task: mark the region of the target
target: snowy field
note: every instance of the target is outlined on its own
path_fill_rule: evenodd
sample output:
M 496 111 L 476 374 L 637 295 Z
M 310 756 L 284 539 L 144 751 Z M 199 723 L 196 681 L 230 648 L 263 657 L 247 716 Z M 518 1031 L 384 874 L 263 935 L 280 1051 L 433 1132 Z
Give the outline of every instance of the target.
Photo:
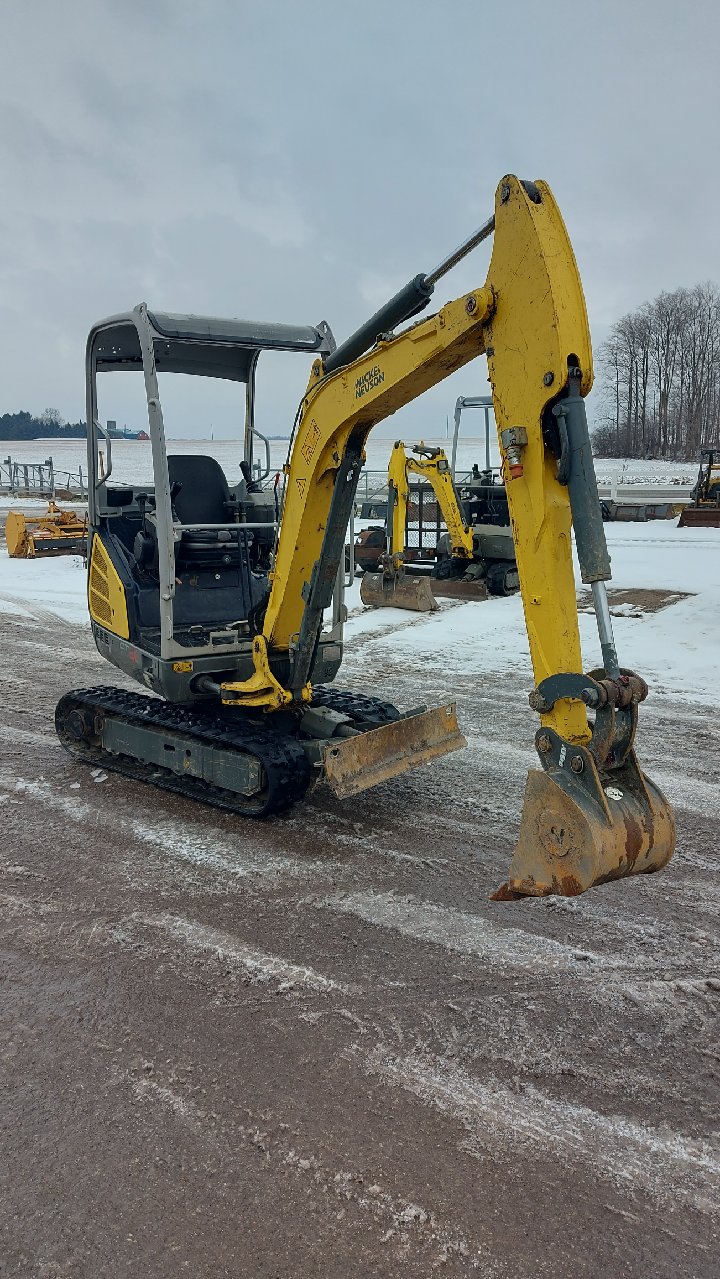
M 613 608 L 615 637 L 622 665 L 637 670 L 648 680 L 653 695 L 720 702 L 716 676 L 720 641 L 720 529 L 678 529 L 674 520 L 634 525 L 612 524 L 605 526 L 614 573 L 610 587 L 687 593 L 688 597 L 652 613 L 625 603 Z M 484 602 L 459 604 L 441 600 L 441 610 L 399 630 L 399 612 L 391 609 L 367 610 L 359 602 L 359 580 L 346 596 L 350 614 L 348 636 L 388 629 L 384 647 L 402 661 L 403 655 L 442 652 L 443 666 L 457 678 L 516 670 L 530 688 L 532 679 L 528 645 L 520 597 L 492 598 Z M 585 670 L 602 664 L 593 612 L 582 611 L 579 618 Z M 575 563 L 576 583 L 580 583 L 579 566 Z
M 657 521 L 639 525 L 615 524 L 605 525 L 612 561 L 614 588 L 684 592 L 688 597 L 653 612 L 625 603 L 613 609 L 616 640 L 622 664 L 642 673 L 651 686 L 653 696 L 720 702 L 716 676 L 720 630 L 720 529 L 677 529 L 675 521 Z M 460 685 L 468 676 L 480 679 L 486 674 L 517 672 L 528 689 L 533 682 L 520 596 L 475 603 L 442 602 L 437 614 L 423 616 L 392 609 L 365 610 L 359 599 L 360 577 L 346 593 L 349 618 L 346 635 L 357 642 L 365 634 L 373 638 L 373 652 L 401 665 L 406 659 L 441 653 L 450 681 Z M 0 541 L 0 611 L 21 614 L 38 607 L 78 626 L 88 626 L 85 593 L 85 574 L 79 556 L 33 561 L 11 560 Z M 580 612 L 581 637 L 586 670 L 601 663 L 593 613 Z M 576 564 L 576 582 L 581 582 Z
M 616 477 L 621 484 L 651 485 L 693 484 L 699 467 L 695 462 L 688 463 L 596 458 L 596 470 L 599 484 L 610 484 Z M 2 462 L 9 456 L 19 463 L 43 463 L 52 456 L 56 472 L 68 471 L 76 475 L 80 466 L 87 474 L 87 461 L 85 441 L 36 440 L 30 441 L 4 442 L 0 450 Z M 112 443 L 113 479 L 120 483 L 150 483 L 152 479 L 150 442 L 120 440 Z M 168 440 L 168 452 L 185 455 L 199 453 L 211 454 L 220 462 L 231 484 L 240 478 L 239 467 L 243 445 L 236 441 L 217 441 Z M 459 471 L 469 471 L 474 463 L 485 465 L 485 437 L 462 436 L 458 444 L 457 467 Z M 373 433 L 366 446 L 368 470 L 386 471 L 394 438 L 380 438 Z M 271 466 L 278 470 L 287 458 L 288 440 L 273 440 L 271 444 Z M 439 436 L 424 443 L 442 446 L 450 455 L 452 439 Z M 498 465 L 497 444 L 491 442 L 491 462 Z M 403 437 L 408 445 L 419 441 L 407 432 Z

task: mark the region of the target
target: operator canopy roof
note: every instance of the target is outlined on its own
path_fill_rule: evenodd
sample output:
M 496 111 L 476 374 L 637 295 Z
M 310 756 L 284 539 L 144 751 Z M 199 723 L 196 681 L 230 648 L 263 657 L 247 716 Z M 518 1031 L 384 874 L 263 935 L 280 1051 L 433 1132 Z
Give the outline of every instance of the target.
M 161 372 L 177 372 L 247 382 L 257 355 L 261 350 L 294 350 L 311 354 L 328 354 L 335 345 L 330 329 L 324 322 L 317 326 L 301 326 L 153 311 L 148 311 L 157 369 Z M 88 356 L 98 370 L 142 369 L 142 358 L 138 325 L 143 323 L 139 307 L 131 312 L 110 317 L 94 325 L 88 340 Z

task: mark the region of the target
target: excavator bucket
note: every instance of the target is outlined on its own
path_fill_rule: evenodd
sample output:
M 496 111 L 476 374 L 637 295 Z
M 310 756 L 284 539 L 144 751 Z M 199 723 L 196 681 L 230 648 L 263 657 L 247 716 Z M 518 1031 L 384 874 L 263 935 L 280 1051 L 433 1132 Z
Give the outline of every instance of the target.
M 81 554 L 85 552 L 87 531 L 85 521 L 74 511 L 60 509 L 51 501 L 45 514 L 36 516 L 27 515 L 19 511 L 10 511 L 6 519 L 5 532 L 8 555 L 13 558 L 36 558 L 68 554 Z
M 486 601 L 489 597 L 488 588 L 485 581 L 481 580 L 468 581 L 463 579 L 434 579 L 432 588 L 435 595 L 441 598 L 448 598 L 463 601 Z
M 464 747 L 467 743 L 458 726 L 455 704 L 450 703 L 430 710 L 411 714 L 372 730 L 344 739 L 334 740 L 325 748 L 323 777 L 333 792 L 340 798 L 350 797 L 391 778 L 401 775 L 409 769 Z
M 428 577 L 411 577 L 402 571 L 387 578 L 382 572 L 374 573 L 365 572 L 361 583 L 360 596 L 362 603 L 369 607 L 392 607 L 422 612 L 436 611 L 438 606 Z
M 530 770 L 527 780 L 519 836 L 509 868 L 508 880 L 492 896 L 493 900 L 514 900 L 523 896 L 578 895 L 591 887 L 616 879 L 660 870 L 668 863 L 675 847 L 675 825 L 672 811 L 664 795 L 641 771 L 632 751 L 622 767 L 601 777 L 589 752 L 578 748 L 574 760 L 582 760 L 582 770 L 576 773 L 565 767 L 552 767 L 546 771 Z
M 720 527 L 720 505 L 686 506 L 681 513 L 677 528 L 690 527 Z

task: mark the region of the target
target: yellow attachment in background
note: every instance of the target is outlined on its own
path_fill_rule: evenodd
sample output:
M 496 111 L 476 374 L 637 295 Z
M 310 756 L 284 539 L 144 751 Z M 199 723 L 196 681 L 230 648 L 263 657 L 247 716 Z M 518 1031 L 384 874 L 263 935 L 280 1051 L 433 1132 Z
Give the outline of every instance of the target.
M 5 535 L 8 554 L 11 558 L 27 558 L 29 550 L 29 540 L 25 517 L 22 513 L 11 510 L 7 517 L 5 527 Z
M 404 445 L 400 443 L 395 445 L 391 459 L 392 466 L 396 449 L 401 451 L 406 474 L 415 474 L 424 479 L 431 485 L 438 503 L 450 537 L 452 555 L 460 558 L 473 559 L 473 531 L 464 522 L 462 508 L 456 491 L 447 457 L 442 449 L 435 450 L 433 456 L 429 458 L 407 456 Z
M 51 500 L 46 513 L 35 515 L 27 514 L 21 511 L 11 510 L 6 518 L 5 533 L 8 555 L 12 558 L 36 558 L 69 554 L 84 554 L 87 529 L 86 519 L 72 510 L 61 509 Z

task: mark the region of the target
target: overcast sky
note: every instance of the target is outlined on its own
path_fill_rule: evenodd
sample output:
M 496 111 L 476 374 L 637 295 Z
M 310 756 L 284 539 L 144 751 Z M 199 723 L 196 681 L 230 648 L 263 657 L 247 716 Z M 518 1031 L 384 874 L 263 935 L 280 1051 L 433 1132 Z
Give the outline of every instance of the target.
M 720 121 L 720 6 L 710 0 L 504 0 L 365 0 L 318 4 L 271 0 L 0 0 L 3 54 L 0 81 L 0 412 L 55 407 L 70 421 L 84 416 L 84 343 L 92 322 L 144 300 L 161 309 L 304 323 L 327 319 L 340 341 L 412 275 L 429 269 L 491 213 L 496 184 L 507 171 L 551 183 L 578 257 L 596 347 L 615 318 L 662 290 L 720 277 L 718 128 Z M 408 439 L 441 434 L 457 395 L 485 393 L 485 361 L 480 359 L 376 431 Z M 232 435 L 238 388 L 213 388 L 212 402 L 182 379 L 181 393 L 170 393 L 170 435 Z M 286 432 L 309 369 L 304 356 L 266 357 L 257 424 L 270 433 Z M 130 375 L 105 379 L 113 393 L 100 412 L 143 426 L 140 387 Z M 437 303 L 484 282 L 489 253 L 484 245 L 437 286 Z

